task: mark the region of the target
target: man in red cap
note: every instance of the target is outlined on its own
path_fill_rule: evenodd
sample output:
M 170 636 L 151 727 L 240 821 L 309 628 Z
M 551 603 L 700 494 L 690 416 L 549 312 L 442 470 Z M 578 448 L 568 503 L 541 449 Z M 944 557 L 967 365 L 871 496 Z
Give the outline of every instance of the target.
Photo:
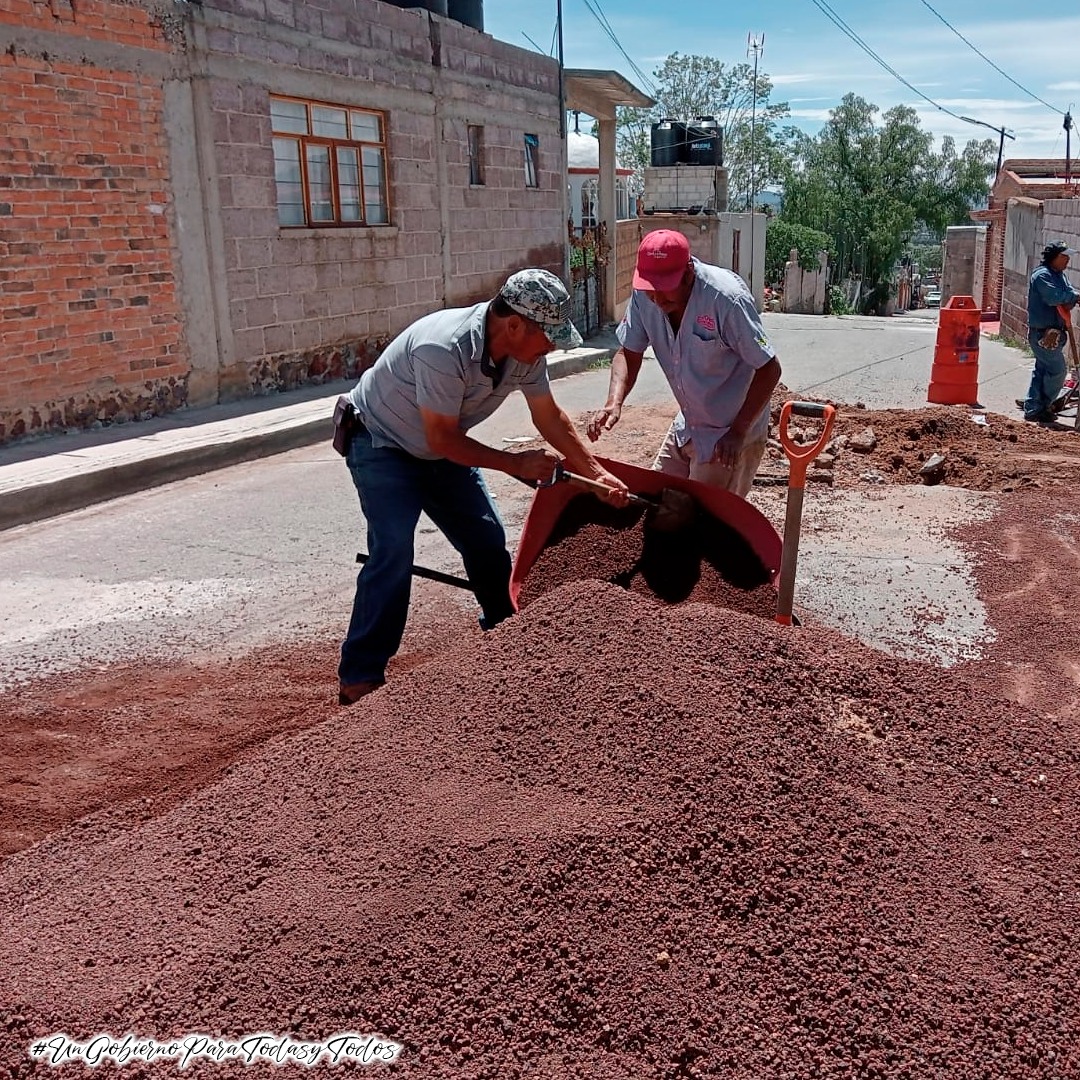
M 750 291 L 737 274 L 692 258 L 688 240 L 680 232 L 660 230 L 649 233 L 639 246 L 632 298 L 617 332 L 621 347 L 613 359 L 607 401 L 590 419 L 587 432 L 593 442 L 618 422 L 624 400 L 636 382 L 646 348 L 651 346 L 680 407 L 654 463 L 655 469 L 708 483 L 746 497 L 766 447 L 770 396 L 780 377 L 781 367 L 764 331 Z

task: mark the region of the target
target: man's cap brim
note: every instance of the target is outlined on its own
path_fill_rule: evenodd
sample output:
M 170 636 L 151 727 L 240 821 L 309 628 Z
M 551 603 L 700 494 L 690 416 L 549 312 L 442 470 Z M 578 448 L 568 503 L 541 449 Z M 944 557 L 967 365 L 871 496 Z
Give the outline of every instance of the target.
M 642 275 L 639 271 L 635 271 L 631 287 L 638 290 L 662 292 L 670 292 L 675 290 L 681 282 L 685 273 L 685 266 L 680 269 L 666 274 L 654 274 L 648 278 Z
M 553 325 L 541 324 L 546 335 L 558 349 L 565 350 L 581 347 L 584 339 L 570 320 L 563 323 Z

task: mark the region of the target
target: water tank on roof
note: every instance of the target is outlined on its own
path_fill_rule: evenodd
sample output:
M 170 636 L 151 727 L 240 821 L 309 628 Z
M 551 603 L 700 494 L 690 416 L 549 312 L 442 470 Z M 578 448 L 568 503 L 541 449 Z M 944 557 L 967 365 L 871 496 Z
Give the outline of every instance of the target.
M 663 119 L 651 125 L 651 166 L 656 167 L 672 166 L 685 162 L 686 125 L 680 121 L 669 119 Z
M 448 0 L 389 0 L 387 1 L 399 7 L 409 9 L 422 9 L 430 11 L 435 14 L 443 16 L 448 16 Z
M 722 130 L 714 116 L 698 116 L 693 123 L 687 125 L 687 163 L 694 165 L 717 166 L 723 165 L 723 141 Z
M 448 13 L 450 18 L 479 31 L 484 31 L 483 0 L 448 0 Z

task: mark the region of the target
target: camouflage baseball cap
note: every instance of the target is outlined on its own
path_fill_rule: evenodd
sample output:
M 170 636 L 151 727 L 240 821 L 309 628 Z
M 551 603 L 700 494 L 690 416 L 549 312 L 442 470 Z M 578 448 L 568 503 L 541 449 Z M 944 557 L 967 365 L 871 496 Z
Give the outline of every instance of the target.
M 547 336 L 557 348 L 566 350 L 583 345 L 581 336 L 570 320 L 571 303 L 569 293 L 560 279 L 548 271 L 536 268 L 522 270 L 510 276 L 500 290 L 499 295 L 512 310 L 540 325 Z

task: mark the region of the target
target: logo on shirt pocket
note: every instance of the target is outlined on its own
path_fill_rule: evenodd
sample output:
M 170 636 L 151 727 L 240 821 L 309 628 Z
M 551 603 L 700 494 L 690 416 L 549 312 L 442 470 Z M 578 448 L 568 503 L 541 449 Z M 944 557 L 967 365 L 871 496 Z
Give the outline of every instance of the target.
M 697 328 L 699 327 L 715 335 L 716 327 L 716 323 L 713 317 L 707 314 L 702 314 L 697 317 L 696 321 L 695 332 L 698 332 Z M 704 336 L 700 334 L 698 336 Z

